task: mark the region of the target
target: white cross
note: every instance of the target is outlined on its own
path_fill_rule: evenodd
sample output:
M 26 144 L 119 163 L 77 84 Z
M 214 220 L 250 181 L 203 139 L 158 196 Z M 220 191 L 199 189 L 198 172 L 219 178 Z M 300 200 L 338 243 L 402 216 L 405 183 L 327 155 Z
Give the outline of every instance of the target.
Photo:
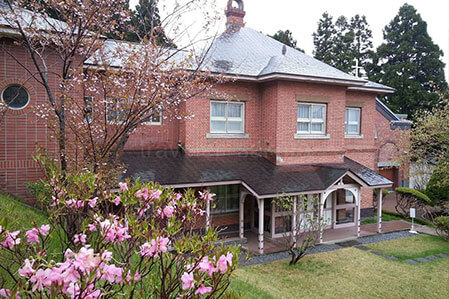
M 359 62 L 357 58 L 354 58 L 355 64 L 356 65 L 351 68 L 355 69 L 355 76 L 358 77 L 359 77 L 359 70 L 364 68 L 361 66 L 359 66 Z

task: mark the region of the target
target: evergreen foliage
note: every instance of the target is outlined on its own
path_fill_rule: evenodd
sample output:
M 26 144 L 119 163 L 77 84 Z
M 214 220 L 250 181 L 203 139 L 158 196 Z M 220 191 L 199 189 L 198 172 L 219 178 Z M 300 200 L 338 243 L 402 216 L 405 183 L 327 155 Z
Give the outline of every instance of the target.
M 443 53 L 438 46 L 432 40 L 427 31 L 427 25 L 415 8 L 408 4 L 403 4 L 395 18 L 384 28 L 384 43 L 378 47 L 373 64 L 369 68 L 370 79 L 397 89 L 396 93 L 384 96 L 382 100 L 395 112 L 408 114 L 413 118 L 415 112 L 421 109 L 428 110 L 441 101 L 438 93 L 446 90 L 448 86 L 444 76 L 444 64 L 440 59 Z
M 333 17 L 326 12 L 322 16 L 318 23 L 317 31 L 313 35 L 313 39 L 315 47 L 313 54 L 315 58 L 319 60 L 328 64 L 333 65 L 333 53 L 334 46 L 333 41 L 336 34 L 336 30 L 333 21 Z
M 274 35 L 270 36 L 272 38 L 286 45 L 304 53 L 304 50 L 298 47 L 297 46 L 297 41 L 293 38 L 292 33 L 291 31 L 287 29 L 288 30 L 278 30 Z
M 349 20 L 344 16 L 340 16 L 334 23 L 332 18 L 326 11 L 319 20 L 317 30 L 313 35 L 315 48 L 314 53 L 314 57 L 343 71 L 349 73 L 354 72 L 357 59 L 359 69 L 358 76 L 366 76 L 366 65 L 371 62 L 373 53 L 372 48 L 372 33 L 370 29 L 365 16 L 356 15 Z

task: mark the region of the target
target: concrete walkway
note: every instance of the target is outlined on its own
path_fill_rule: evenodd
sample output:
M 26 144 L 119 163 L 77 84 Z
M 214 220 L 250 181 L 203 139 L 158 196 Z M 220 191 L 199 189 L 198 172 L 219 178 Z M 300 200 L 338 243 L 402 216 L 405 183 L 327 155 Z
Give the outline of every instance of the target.
M 362 244 L 369 244 L 374 243 L 407 237 L 417 236 L 417 234 L 413 234 L 406 231 L 396 231 L 398 232 L 393 232 L 373 235 L 369 236 L 362 237 L 347 241 L 342 242 L 338 242 L 334 244 L 321 244 L 317 245 L 309 250 L 307 254 L 311 254 L 325 252 L 341 249 L 346 247 L 350 247 L 355 246 Z M 290 259 L 290 254 L 285 251 L 276 253 L 261 255 L 251 255 L 251 253 L 243 253 L 240 259 L 240 266 L 246 266 L 250 265 L 263 264 L 286 259 Z M 246 259 L 249 255 L 250 259 Z

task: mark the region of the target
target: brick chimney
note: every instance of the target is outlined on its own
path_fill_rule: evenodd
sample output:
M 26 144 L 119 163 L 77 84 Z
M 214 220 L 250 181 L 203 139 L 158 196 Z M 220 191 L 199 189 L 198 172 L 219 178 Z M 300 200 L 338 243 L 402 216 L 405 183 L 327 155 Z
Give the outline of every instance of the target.
M 227 28 L 240 29 L 238 28 L 244 27 L 244 19 L 245 13 L 244 9 L 243 0 L 229 0 L 227 5 L 227 9 L 225 10 L 225 14 L 227 18 L 226 25 Z

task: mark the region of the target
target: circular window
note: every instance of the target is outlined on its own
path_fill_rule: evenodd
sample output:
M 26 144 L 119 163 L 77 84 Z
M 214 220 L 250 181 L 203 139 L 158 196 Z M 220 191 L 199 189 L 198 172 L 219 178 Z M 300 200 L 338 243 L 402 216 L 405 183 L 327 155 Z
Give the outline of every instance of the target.
M 26 107 L 28 105 L 30 98 L 29 94 L 25 87 L 22 86 L 18 84 L 14 84 L 6 87 L 2 92 L 2 93 L 1 97 L 3 101 L 9 108 L 14 109 L 22 109 Z

